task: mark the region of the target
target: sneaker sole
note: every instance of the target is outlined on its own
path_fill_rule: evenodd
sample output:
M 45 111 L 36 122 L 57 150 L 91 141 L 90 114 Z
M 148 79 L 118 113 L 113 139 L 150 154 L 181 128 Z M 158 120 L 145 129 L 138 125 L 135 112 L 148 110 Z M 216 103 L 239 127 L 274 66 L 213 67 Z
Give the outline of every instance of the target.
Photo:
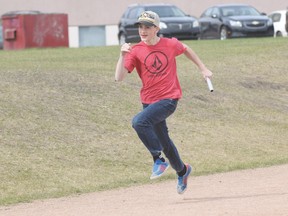
M 162 176 L 170 166 L 169 163 L 168 165 L 163 172 L 159 175 L 151 175 L 150 178 L 151 180 L 156 179 Z
M 178 191 L 177 189 L 178 194 L 182 195 L 187 189 L 188 187 L 188 182 L 186 188 L 182 191 Z M 191 165 L 190 166 L 191 168 L 187 178 L 187 182 L 188 180 L 188 179 L 193 171 L 193 169 Z

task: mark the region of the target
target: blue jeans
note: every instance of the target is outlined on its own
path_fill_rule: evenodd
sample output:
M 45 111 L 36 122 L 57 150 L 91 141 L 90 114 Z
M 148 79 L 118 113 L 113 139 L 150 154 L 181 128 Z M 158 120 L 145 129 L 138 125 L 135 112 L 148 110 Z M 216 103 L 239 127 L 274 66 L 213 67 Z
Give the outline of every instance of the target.
M 173 142 L 170 138 L 168 134 L 168 129 L 166 124 L 166 120 L 176 109 L 178 100 L 170 99 L 164 99 L 152 104 L 143 104 L 143 110 L 134 117 L 132 121 L 132 125 L 136 132 L 143 143 L 150 152 L 152 156 L 156 156 L 163 151 L 163 152 L 168 159 L 172 167 L 176 172 L 180 172 L 184 168 L 184 164 L 180 157 L 177 149 Z

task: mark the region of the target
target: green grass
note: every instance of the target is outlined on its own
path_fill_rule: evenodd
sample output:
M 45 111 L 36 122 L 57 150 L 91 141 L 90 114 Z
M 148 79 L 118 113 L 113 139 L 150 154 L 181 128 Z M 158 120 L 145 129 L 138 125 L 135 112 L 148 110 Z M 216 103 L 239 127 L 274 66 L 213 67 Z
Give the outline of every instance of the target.
M 35 200 L 117 188 L 150 183 L 149 178 L 153 161 L 131 127 L 131 119 L 142 108 L 139 99 L 140 82 L 136 73 L 132 73 L 121 83 L 114 83 L 115 65 L 119 55 L 119 46 L 74 49 L 34 49 L 18 51 L 0 51 L 0 206 Z M 195 169 L 194 175 L 200 175 L 288 163 L 288 103 L 288 78 L 287 74 L 288 44 L 287 38 L 260 38 L 256 39 L 239 39 L 223 41 L 214 40 L 200 41 L 184 41 L 194 49 L 214 74 L 213 85 L 216 92 L 210 93 L 197 68 L 183 56 L 178 57 L 178 72 L 184 95 L 174 115 L 168 119 L 171 136 L 177 146 L 184 161 L 192 164 Z M 175 178 L 175 173 L 171 168 L 163 179 L 156 182 Z

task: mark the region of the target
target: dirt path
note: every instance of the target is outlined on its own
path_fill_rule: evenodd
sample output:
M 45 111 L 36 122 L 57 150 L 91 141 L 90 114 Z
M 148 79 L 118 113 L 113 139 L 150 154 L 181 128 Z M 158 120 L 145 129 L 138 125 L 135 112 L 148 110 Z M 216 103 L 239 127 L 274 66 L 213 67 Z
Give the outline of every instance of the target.
M 176 193 L 176 180 L 163 183 L 155 183 L 150 185 L 97 193 L 86 194 L 81 196 L 39 201 L 27 204 L 22 204 L 10 207 L 0 207 L 0 215 L 3 216 L 96 216 L 128 216 L 132 215 L 139 216 L 163 215 L 200 216 L 218 216 L 222 215 L 233 216 L 288 216 L 288 164 L 274 167 L 232 172 L 228 173 L 197 177 L 191 177 L 189 180 L 189 187 L 183 196 Z

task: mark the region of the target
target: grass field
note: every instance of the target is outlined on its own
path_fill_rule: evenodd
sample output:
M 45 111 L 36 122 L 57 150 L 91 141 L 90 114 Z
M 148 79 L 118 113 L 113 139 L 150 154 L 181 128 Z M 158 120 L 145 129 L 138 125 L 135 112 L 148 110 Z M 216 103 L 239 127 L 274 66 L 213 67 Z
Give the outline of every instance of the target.
M 121 83 L 114 83 L 114 71 L 120 48 L 116 46 L 104 47 L 69 49 L 34 49 L 18 51 L 0 51 L 0 205 L 7 205 L 35 200 L 117 188 L 150 183 L 149 178 L 153 161 L 131 127 L 131 119 L 142 108 L 139 99 L 140 81 L 136 73 L 132 73 Z M 184 161 L 193 164 L 195 171 L 194 176 L 220 172 L 288 163 L 288 51 L 288 38 L 259 38 L 257 39 L 239 39 L 223 41 L 214 40 L 208 41 L 184 41 L 192 47 L 206 64 L 214 73 L 213 83 L 215 91 L 210 93 L 197 68 L 183 56 L 178 57 L 178 73 L 184 94 L 174 115 L 168 119 L 171 137 L 177 146 Z M 164 177 L 156 182 L 175 178 L 175 174 L 171 168 Z

